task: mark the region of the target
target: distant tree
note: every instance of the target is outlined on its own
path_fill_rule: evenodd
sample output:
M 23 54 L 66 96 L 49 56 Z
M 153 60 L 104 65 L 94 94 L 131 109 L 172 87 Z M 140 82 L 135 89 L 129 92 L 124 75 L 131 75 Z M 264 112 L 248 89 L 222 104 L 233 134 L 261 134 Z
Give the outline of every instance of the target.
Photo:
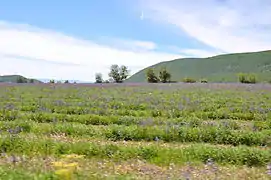
M 200 82 L 203 83 L 208 83 L 208 80 L 206 79 L 200 79 Z
M 102 83 L 103 81 L 102 74 L 100 73 L 96 73 L 95 76 L 95 83 Z
M 256 75 L 252 73 L 252 74 L 239 73 L 238 76 L 239 82 L 243 83 L 254 84 L 258 81 L 257 80 Z
M 147 81 L 150 83 L 158 83 L 159 81 L 158 77 L 155 75 L 153 68 L 148 68 L 150 69 L 147 69 L 146 73 Z
M 126 80 L 127 79 L 129 75 L 129 71 L 127 66 L 122 65 L 120 68 L 120 75 L 121 81 Z
M 110 83 L 110 81 L 109 80 L 105 80 L 104 83 Z
M 64 83 L 67 84 L 70 82 L 67 80 L 65 80 Z
M 55 80 L 51 80 L 48 82 L 54 84 L 55 82 Z
M 114 80 L 114 82 L 118 83 L 122 83 L 125 79 L 126 80 L 129 75 L 129 72 L 128 67 L 123 65 L 120 67 L 117 65 L 115 64 L 111 66 L 110 71 L 108 75 L 110 77 Z
M 30 81 L 30 83 L 34 83 L 34 79 L 30 79 L 29 83 Z
M 183 80 L 184 83 L 196 83 L 197 81 L 195 79 L 187 77 L 186 76 Z
M 22 78 L 24 77 L 19 76 L 17 79 L 17 83 L 27 83 L 26 79 Z
M 169 73 L 165 67 L 164 67 L 160 70 L 159 74 L 159 78 L 162 83 L 166 83 L 170 82 L 171 76 L 171 74 Z

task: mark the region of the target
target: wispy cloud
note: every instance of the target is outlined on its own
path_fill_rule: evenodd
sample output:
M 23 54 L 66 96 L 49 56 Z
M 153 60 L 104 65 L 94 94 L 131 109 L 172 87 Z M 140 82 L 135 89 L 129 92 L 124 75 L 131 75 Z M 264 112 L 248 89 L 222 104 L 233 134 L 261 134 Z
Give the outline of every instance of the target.
M 123 50 L 127 50 L 135 52 L 145 52 L 154 50 L 157 48 L 157 44 L 154 43 L 154 42 L 138 40 L 129 39 L 117 38 L 109 37 L 103 36 L 105 37 L 101 37 L 95 42 L 103 44 L 107 44 L 107 46 L 112 46 L 115 48 Z
M 141 0 L 141 8 L 144 8 L 145 13 L 145 17 L 151 18 L 157 22 L 164 23 L 168 25 L 174 25 L 171 27 L 178 28 L 182 32 L 200 41 L 208 46 L 215 48 L 219 51 L 226 52 L 241 52 L 266 50 L 271 48 L 271 1 L 269 0 L 205 0 L 194 2 L 196 1 L 190 1 L 170 0 L 166 1 L 160 0 Z
M 219 55 L 223 52 L 219 51 L 211 51 L 196 49 L 180 49 L 180 51 L 183 55 L 184 54 L 189 57 L 202 58 L 209 57 L 217 55 Z
M 0 55 L 1 63 L 0 70 L 2 74 L 22 74 L 26 76 L 33 77 L 50 78 L 67 79 L 94 80 L 94 76 L 96 72 L 101 72 L 107 77 L 108 71 L 111 64 L 123 64 L 129 66 L 132 70 L 132 74 L 142 68 L 156 63 L 181 57 L 179 53 L 173 54 L 152 51 L 157 45 L 152 42 L 134 40 L 112 39 L 109 38 L 108 42 L 99 43 L 70 36 L 57 32 L 41 29 L 28 25 L 23 25 L 13 24 L 5 22 L 0 22 Z
M 7 54 L 3 53 L 1 54 L 2 58 L 14 58 L 23 60 L 33 62 L 37 62 L 41 64 L 51 64 L 55 65 L 68 66 L 82 66 L 84 65 L 74 63 L 64 62 L 60 62 L 53 60 L 49 60 L 36 58 L 24 56 L 12 54 Z

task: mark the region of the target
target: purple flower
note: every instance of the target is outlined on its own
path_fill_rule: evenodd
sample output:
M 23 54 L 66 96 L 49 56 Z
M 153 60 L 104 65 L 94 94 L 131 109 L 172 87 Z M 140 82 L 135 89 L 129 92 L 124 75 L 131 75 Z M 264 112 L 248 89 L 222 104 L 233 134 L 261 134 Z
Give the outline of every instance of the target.
M 271 176 L 271 164 L 270 162 L 267 166 L 267 174 Z

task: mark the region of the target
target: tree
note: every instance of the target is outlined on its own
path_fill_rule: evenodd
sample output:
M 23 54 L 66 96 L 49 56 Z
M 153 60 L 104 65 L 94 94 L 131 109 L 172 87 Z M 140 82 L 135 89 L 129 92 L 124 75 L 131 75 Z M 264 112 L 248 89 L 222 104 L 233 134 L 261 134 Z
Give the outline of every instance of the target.
M 66 79 L 64 83 L 67 84 L 70 82 L 67 80 Z
M 124 80 L 128 78 L 129 72 L 128 67 L 123 65 L 120 67 L 120 76 L 121 80 Z
M 240 73 L 238 74 L 239 82 L 244 83 L 255 84 L 257 81 L 256 75 L 252 73 L 253 74 Z
M 50 83 L 55 83 L 55 81 L 54 80 L 50 80 L 49 84 Z
M 146 73 L 147 81 L 150 83 L 158 83 L 159 81 L 159 80 L 155 74 L 153 68 L 149 68 Z
M 26 79 L 22 78 L 24 77 L 19 76 L 17 79 L 17 83 L 27 83 Z
M 159 74 L 159 78 L 161 82 L 165 83 L 170 82 L 171 76 L 171 74 L 167 71 L 165 67 L 164 67 L 160 70 Z
M 112 65 L 110 69 L 110 73 L 107 75 L 110 77 L 114 80 L 114 82 L 118 83 L 122 83 L 129 75 L 129 72 L 128 67 L 123 65 L 120 68 L 118 65 L 114 64 L 115 65 Z
M 30 79 L 30 83 L 34 83 L 34 79 Z
M 95 79 L 96 79 L 95 83 L 102 83 L 103 81 L 102 74 L 100 73 L 96 73 L 95 75 Z

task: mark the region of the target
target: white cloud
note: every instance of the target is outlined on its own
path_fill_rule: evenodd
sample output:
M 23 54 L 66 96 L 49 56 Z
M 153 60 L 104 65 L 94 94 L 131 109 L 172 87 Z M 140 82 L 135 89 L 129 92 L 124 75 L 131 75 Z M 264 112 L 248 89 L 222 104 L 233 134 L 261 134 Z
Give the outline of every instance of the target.
M 209 57 L 221 54 L 221 52 L 217 51 L 210 51 L 198 49 L 182 49 L 179 51 L 183 54 L 186 54 L 190 56 L 188 57 L 202 58 Z
M 203 0 L 195 2 L 196 1 L 174 0 L 170 0 L 166 1 L 162 0 L 142 0 L 141 6 L 144 7 L 144 11 L 148 13 L 148 17 L 158 22 L 170 24 L 207 45 L 226 52 L 237 52 L 256 51 L 267 50 L 271 48 L 271 1 L 269 0 Z
M 0 22 L 0 59 L 1 63 L 0 70 L 0 74 L 21 74 L 30 77 L 46 78 L 69 79 L 76 79 L 80 80 L 93 81 L 96 72 L 100 72 L 104 74 L 104 78 L 107 78 L 108 70 L 111 64 L 122 64 L 126 65 L 132 69 L 132 73 L 152 64 L 181 57 L 179 54 L 170 54 L 151 51 L 156 48 L 156 44 L 152 42 L 139 41 L 135 40 L 119 40 L 115 39 L 115 42 L 106 44 L 100 44 L 52 31 L 40 29 L 29 25 L 23 25 L 13 24 L 5 22 Z M 120 44 L 120 48 L 116 46 Z M 126 49 L 122 49 L 125 45 Z
M 102 37 L 100 38 L 99 38 L 98 42 L 100 42 L 109 46 L 114 46 L 114 48 L 116 48 L 124 50 L 124 49 L 134 51 L 140 52 L 144 52 L 152 50 L 154 50 L 158 47 L 157 46 L 154 42 L 144 41 L 142 41 L 130 39 L 124 39 L 109 37 Z

